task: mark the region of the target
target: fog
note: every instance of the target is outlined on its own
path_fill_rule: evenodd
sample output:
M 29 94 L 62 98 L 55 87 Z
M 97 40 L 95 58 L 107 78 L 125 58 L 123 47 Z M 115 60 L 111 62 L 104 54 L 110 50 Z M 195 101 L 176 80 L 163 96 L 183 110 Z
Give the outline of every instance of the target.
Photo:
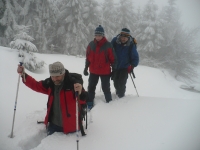
M 200 13 L 200 0 L 176 0 L 176 4 L 177 8 L 180 12 L 181 13 L 181 17 L 180 20 L 184 27 L 187 28 L 191 28 L 200 27 L 200 21 L 199 17 Z M 136 0 L 132 0 L 135 6 L 134 6 L 135 8 L 142 7 L 149 1 L 147 0 L 142 0 L 138 1 Z M 155 2 L 159 7 L 159 9 L 162 9 L 163 6 L 167 5 L 168 1 L 169 0 L 154 0 Z M 199 35 L 197 38 L 197 40 L 200 40 L 200 32 Z M 99 2 L 103 2 L 105 0 L 99 0 Z M 118 2 L 120 0 L 114 0 L 114 2 Z M 200 47 L 200 42 L 199 45 Z

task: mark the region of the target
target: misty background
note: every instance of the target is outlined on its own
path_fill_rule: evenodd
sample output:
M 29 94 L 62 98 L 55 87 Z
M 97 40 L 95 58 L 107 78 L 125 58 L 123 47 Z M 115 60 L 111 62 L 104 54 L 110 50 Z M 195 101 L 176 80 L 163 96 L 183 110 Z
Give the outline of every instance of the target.
M 200 2 L 197 0 L 186 1 L 188 0 L 166 0 L 162 1 L 156 0 L 142 0 L 139 2 L 135 0 L 107 0 L 105 1 L 89 0 L 9 0 L 0 0 L 0 46 L 10 47 L 18 49 L 19 53 L 26 51 L 36 51 L 40 53 L 64 54 L 84 57 L 87 45 L 94 37 L 94 30 L 100 23 L 104 28 L 106 37 L 109 41 L 115 36 L 119 34 L 121 29 L 125 27 L 131 29 L 131 35 L 137 39 L 137 47 L 140 57 L 140 65 L 144 65 L 157 68 L 163 68 L 169 70 L 176 79 L 188 82 L 195 82 L 198 75 L 197 71 L 200 67 L 200 42 L 198 42 L 200 38 L 200 20 L 198 19 Z M 41 67 L 45 62 L 41 62 Z

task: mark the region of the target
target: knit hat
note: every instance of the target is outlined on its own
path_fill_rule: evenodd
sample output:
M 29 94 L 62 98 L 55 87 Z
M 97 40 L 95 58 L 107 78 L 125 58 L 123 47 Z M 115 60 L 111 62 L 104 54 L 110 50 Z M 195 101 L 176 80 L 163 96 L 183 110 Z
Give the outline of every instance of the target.
M 130 35 L 130 30 L 126 28 L 123 28 L 121 31 L 120 36 L 127 37 L 131 36 Z
M 60 76 L 64 74 L 65 73 L 65 69 L 62 63 L 60 62 L 54 62 L 54 63 L 49 65 L 49 70 L 50 76 Z
M 100 35 L 104 36 L 104 30 L 102 26 L 100 24 L 95 30 L 95 35 Z

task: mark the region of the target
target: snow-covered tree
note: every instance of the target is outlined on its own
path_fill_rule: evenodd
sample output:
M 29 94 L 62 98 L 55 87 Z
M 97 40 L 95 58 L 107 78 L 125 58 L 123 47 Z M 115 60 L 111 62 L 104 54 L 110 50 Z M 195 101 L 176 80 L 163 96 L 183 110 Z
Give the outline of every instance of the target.
M 117 16 L 116 25 L 118 29 L 118 32 L 122 30 L 121 29 L 126 27 L 126 28 L 130 29 L 130 30 L 134 28 L 133 26 L 135 21 L 135 17 L 136 17 L 134 14 L 133 4 L 131 0 L 120 0 L 119 3 L 118 7 L 117 8 Z
M 17 21 L 19 16 L 17 15 L 20 11 L 20 5 L 18 5 L 17 1 L 13 0 L 6 0 L 4 4 L 4 1 L 1 1 L 1 3 L 2 3 L 4 7 L 5 5 L 5 10 L 3 14 L 3 16 L 0 20 L 0 25 L 5 27 L 4 36 L 5 34 L 5 39 L 7 40 L 7 44 L 10 42 L 14 35 L 14 26 L 17 25 L 16 19 Z
M 136 38 L 139 42 L 138 49 L 139 51 L 148 53 L 149 57 L 150 56 L 154 55 L 160 50 L 163 39 L 162 32 L 162 25 L 160 21 L 157 16 L 158 7 L 155 3 L 154 0 L 149 0 L 144 9 L 142 19 L 137 27 L 139 27 L 135 32 Z
M 89 32 L 85 24 L 84 23 L 82 12 L 84 9 L 83 1 L 81 0 L 69 0 L 65 1 L 63 0 L 63 4 L 61 8 L 60 7 L 60 12 L 57 16 L 57 22 L 56 26 L 57 30 L 56 34 L 53 40 L 54 43 L 51 44 L 53 44 L 57 47 L 61 47 L 60 48 L 65 54 L 80 55 L 85 55 L 86 44 L 87 45 L 88 44 L 87 37 L 87 33 L 89 33 Z
M 55 15 L 59 12 L 56 1 L 50 0 L 45 0 L 39 1 L 30 0 L 26 1 L 22 1 L 21 4 L 21 5 L 25 6 L 23 7 L 24 19 L 25 25 L 31 25 L 30 35 L 32 35 L 35 39 L 34 43 L 38 46 L 39 52 L 46 52 L 46 50 L 50 48 L 50 43 L 48 46 L 49 41 L 47 40 L 51 39 L 51 34 L 55 29 L 56 28 L 52 26 L 55 24 L 56 20 L 56 16 Z
M 115 5 L 114 0 L 107 0 L 109 1 L 104 1 L 104 2 L 101 9 L 102 9 L 101 13 L 102 17 L 101 16 L 102 25 L 104 28 L 105 32 L 105 36 L 106 36 L 108 40 L 112 40 L 112 39 L 115 35 L 116 37 L 117 31 L 121 30 L 117 28 L 118 26 L 117 24 L 119 23 L 118 20 L 119 19 L 117 15 L 116 4 Z
M 44 66 L 44 61 L 37 59 L 33 52 L 37 52 L 38 51 L 36 47 L 32 42 L 34 40 L 28 33 L 30 27 L 28 26 L 20 25 L 22 26 L 16 25 L 15 27 L 15 31 L 17 32 L 15 36 L 14 35 L 14 40 L 10 42 L 10 44 L 11 48 L 20 50 L 19 51 L 19 57 L 24 57 L 24 58 L 23 62 L 25 67 L 30 70 L 36 70 Z
M 196 50 L 195 44 L 196 40 L 195 39 L 199 31 L 199 28 L 189 29 L 184 29 L 182 24 L 180 22 L 180 13 L 177 8 L 176 5 L 176 0 L 168 0 L 168 5 L 164 7 L 160 14 L 160 17 L 162 25 L 162 31 L 164 40 L 162 43 L 161 49 L 159 50 L 157 59 L 160 63 L 160 68 L 162 65 L 162 67 L 173 70 L 176 78 L 183 78 L 189 80 L 191 80 L 197 75 L 195 70 L 195 66 L 199 65 L 199 59 L 197 55 L 195 54 Z
M 6 38 L 4 38 L 4 33 L 6 29 L 6 25 L 2 25 L 0 22 L 0 45 L 5 46 L 6 46 Z M 4 13 L 6 9 L 6 1 L 4 0 L 0 0 L 0 21 L 1 19 L 4 15 Z
M 87 37 L 87 41 L 90 42 L 94 37 L 94 31 L 96 27 L 100 24 L 100 20 L 101 20 L 98 7 L 100 5 L 94 0 L 84 0 L 83 3 L 84 6 L 82 11 L 82 15 L 85 26 L 87 27 L 89 32 L 87 33 L 86 31 Z

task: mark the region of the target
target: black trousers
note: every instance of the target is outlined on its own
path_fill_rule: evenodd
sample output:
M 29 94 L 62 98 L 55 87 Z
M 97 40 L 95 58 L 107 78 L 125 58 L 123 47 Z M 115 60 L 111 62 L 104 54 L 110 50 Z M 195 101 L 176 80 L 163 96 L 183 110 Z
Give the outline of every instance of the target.
M 116 90 L 116 94 L 120 97 L 123 97 L 125 94 L 126 89 L 126 85 L 128 77 L 128 73 L 127 69 L 118 69 L 120 70 L 116 70 L 114 73 L 113 78 L 114 86 Z
M 90 73 L 88 81 L 89 82 L 88 84 L 88 88 L 89 102 L 94 102 L 95 92 L 97 83 L 98 83 L 99 78 L 101 79 L 102 89 L 103 90 L 106 101 L 107 102 L 111 101 L 112 99 L 110 88 L 110 75 L 98 75 Z

